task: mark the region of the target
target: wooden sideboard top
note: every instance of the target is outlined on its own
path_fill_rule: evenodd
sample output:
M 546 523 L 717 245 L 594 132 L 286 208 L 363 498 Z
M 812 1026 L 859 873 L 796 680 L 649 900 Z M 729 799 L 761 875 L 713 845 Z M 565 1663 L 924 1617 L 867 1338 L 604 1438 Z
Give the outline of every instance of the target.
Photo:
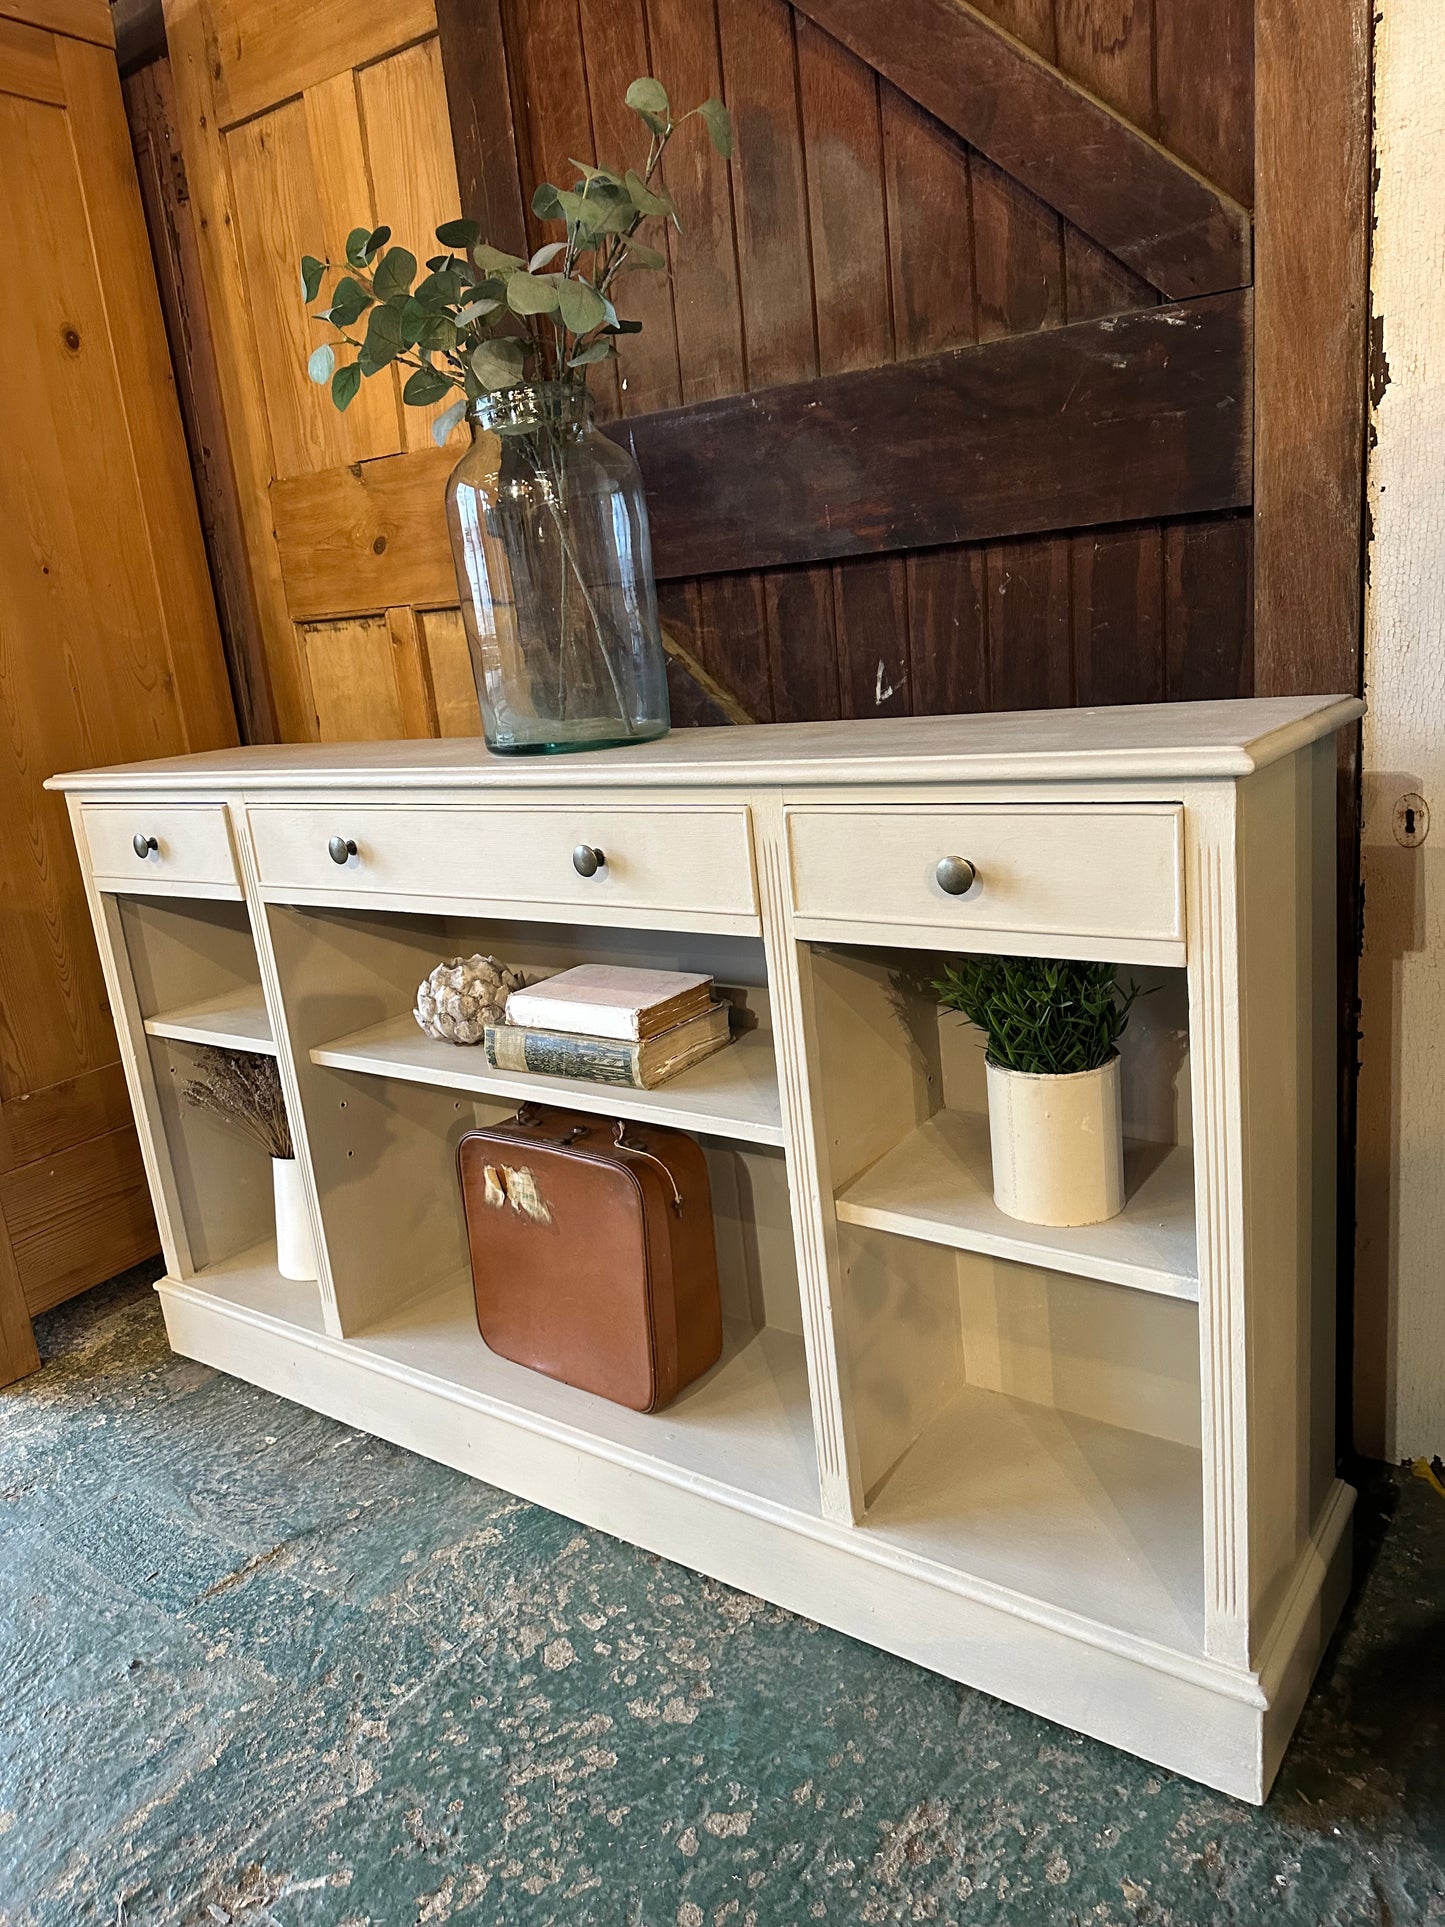
M 492 755 L 480 738 L 257 746 L 56 775 L 47 788 L 108 793 L 334 788 L 340 785 L 408 789 L 464 787 L 555 790 L 568 788 L 787 785 L 1157 778 L 1239 778 L 1347 725 L 1363 713 L 1364 704 L 1352 696 L 1313 696 L 679 730 L 654 743 L 578 754 L 518 758 Z

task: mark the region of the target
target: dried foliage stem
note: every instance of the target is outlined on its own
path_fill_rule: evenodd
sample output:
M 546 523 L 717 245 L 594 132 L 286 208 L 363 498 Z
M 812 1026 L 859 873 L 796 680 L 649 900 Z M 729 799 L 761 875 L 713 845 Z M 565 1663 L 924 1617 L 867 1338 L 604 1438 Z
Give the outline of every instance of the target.
M 184 1085 L 181 1097 L 192 1107 L 218 1117 L 247 1135 L 274 1159 L 290 1159 L 295 1155 L 276 1061 L 267 1055 L 204 1046 L 197 1053 L 197 1074 Z

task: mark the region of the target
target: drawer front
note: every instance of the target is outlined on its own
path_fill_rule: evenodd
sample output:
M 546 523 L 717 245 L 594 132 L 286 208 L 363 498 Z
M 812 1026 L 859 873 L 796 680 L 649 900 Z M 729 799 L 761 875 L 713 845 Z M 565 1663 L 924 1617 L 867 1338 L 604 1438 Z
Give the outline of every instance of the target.
M 93 874 L 103 889 L 132 893 L 168 893 L 197 885 L 202 894 L 241 895 L 225 809 L 222 805 L 154 804 L 139 801 L 123 805 L 84 805 L 82 816 Z M 134 845 L 137 837 L 155 844 L 141 855 Z
M 743 808 L 658 810 L 574 805 L 528 809 L 469 809 L 351 806 L 342 801 L 324 808 L 252 808 L 250 820 L 261 881 L 269 896 L 287 892 L 488 900 L 520 906 L 689 913 L 755 919 L 757 913 L 748 812 Z M 573 858 L 578 849 L 600 852 L 602 859 L 592 876 L 580 875 Z M 336 862 L 329 847 L 333 838 L 341 838 Z
M 1182 809 L 1172 805 L 1100 806 L 1019 806 L 790 810 L 789 829 L 794 909 L 800 921 L 935 930 L 940 934 L 984 933 L 1179 944 L 1183 941 Z M 973 865 L 976 878 L 964 894 L 951 894 L 939 881 L 938 866 L 951 857 Z

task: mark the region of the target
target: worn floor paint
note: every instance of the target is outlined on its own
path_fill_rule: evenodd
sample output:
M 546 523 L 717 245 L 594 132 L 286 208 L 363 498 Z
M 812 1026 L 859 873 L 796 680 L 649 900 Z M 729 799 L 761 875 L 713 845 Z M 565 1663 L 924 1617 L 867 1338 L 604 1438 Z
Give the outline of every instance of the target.
M 416 1927 L 449 1921 L 547 1927 L 801 1927 L 805 1922 L 1092 1923 L 1098 1927 L 1445 1922 L 1445 1754 L 1442 1749 L 1445 1504 L 1423 1480 L 1381 1476 L 1365 1558 L 1374 1562 L 1267 1809 L 1259 1813 L 169 1354 L 154 1296 L 132 1277 L 42 1321 L 43 1372 L 0 1397 L 0 1914 L 7 1927 L 239 1923 L 244 1927 Z

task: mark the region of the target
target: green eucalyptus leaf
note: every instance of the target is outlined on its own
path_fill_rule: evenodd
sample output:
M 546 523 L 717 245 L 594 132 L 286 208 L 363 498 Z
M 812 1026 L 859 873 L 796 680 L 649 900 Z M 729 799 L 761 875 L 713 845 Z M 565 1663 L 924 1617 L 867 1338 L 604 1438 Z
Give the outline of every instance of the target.
M 365 362 L 364 373 L 374 373 L 389 364 L 403 350 L 402 318 L 395 308 L 380 303 L 371 309 L 363 352 Z
M 561 317 L 567 328 L 575 334 L 581 335 L 589 332 L 607 318 L 608 304 L 589 283 L 579 279 L 563 278 L 557 289 L 557 302 Z
M 474 350 L 470 359 L 471 368 L 484 391 L 495 391 L 515 385 L 521 378 L 526 356 L 525 344 L 514 337 L 502 337 L 483 342 Z
M 446 221 L 435 229 L 435 238 L 449 249 L 471 250 L 477 246 L 481 238 L 481 231 L 478 223 L 468 217 Z
M 615 345 L 610 337 L 600 337 L 579 349 L 569 358 L 568 366 L 579 367 L 604 360 L 615 354 Z
M 626 185 L 629 196 L 635 208 L 641 213 L 648 216 L 669 215 L 675 211 L 672 199 L 665 188 L 656 193 L 646 185 L 633 169 L 626 174 Z
M 539 185 L 534 192 L 531 203 L 532 212 L 542 221 L 554 221 L 566 218 L 561 197 L 561 191 L 553 184 L 545 182 Z
M 436 418 L 432 424 L 431 431 L 434 442 L 439 448 L 445 445 L 453 431 L 464 418 L 468 404 L 468 397 L 464 393 Z
M 508 305 L 514 313 L 523 316 L 551 313 L 558 308 L 558 289 L 552 277 L 534 275 L 524 270 L 513 274 L 508 278 L 506 296 Z
M 455 351 L 458 343 L 458 333 L 456 325 L 449 314 L 429 315 L 420 338 L 420 345 L 429 353 L 449 354 Z
M 640 116 L 654 137 L 660 141 L 665 141 L 671 134 L 671 122 L 644 111 Z
M 455 325 L 458 330 L 465 329 L 475 322 L 497 311 L 503 305 L 500 298 L 487 298 L 472 301 L 460 309 L 455 316 Z
M 365 227 L 358 227 L 349 232 L 345 246 L 346 261 L 353 267 L 363 268 L 367 265 L 366 246 L 370 236 L 371 230 Z
M 326 264 L 315 257 L 304 255 L 300 262 L 301 289 L 303 301 L 308 304 L 317 297 L 325 272 Z
M 506 274 L 526 268 L 522 258 L 486 244 L 473 246 L 472 257 L 477 266 L 490 274 Z
M 367 308 L 373 304 L 374 296 L 351 276 L 344 276 L 334 290 L 329 318 L 335 325 L 343 329 L 350 328 Z
M 730 115 L 725 105 L 719 98 L 713 97 L 702 103 L 694 112 L 703 120 L 714 149 L 723 159 L 730 159 L 733 152 L 733 133 Z
M 408 379 L 402 390 L 402 400 L 410 406 L 429 406 L 445 398 L 452 386 L 451 382 L 435 368 L 426 367 L 416 370 Z
M 662 252 L 634 240 L 628 243 L 628 256 L 629 264 L 640 268 L 656 270 L 666 269 L 666 257 Z
M 403 348 L 411 348 L 421 342 L 433 317 L 413 298 L 407 297 L 397 308 Z
M 620 187 L 622 177 L 612 170 L 569 157 L 569 164 L 578 169 L 585 183 L 590 187 L 593 182 L 602 181 Z
M 333 348 L 328 344 L 323 344 L 313 351 L 307 362 L 307 371 L 309 379 L 317 385 L 324 385 L 330 381 L 335 367 L 335 356 Z
M 376 268 L 373 277 L 373 289 L 378 300 L 388 300 L 408 294 L 417 271 L 416 257 L 402 246 L 387 249 Z
M 670 105 L 666 91 L 656 79 L 644 76 L 634 80 L 626 91 L 625 104 L 644 117 L 650 115 L 665 121 L 670 117 Z
M 372 230 L 368 236 L 364 248 L 364 261 L 369 264 L 391 238 L 392 230 L 389 226 L 383 225 Z
M 567 244 L 564 240 L 550 243 L 540 248 L 533 254 L 528 263 L 528 272 L 536 273 L 547 267 L 560 256 L 566 253 Z
M 444 268 L 427 275 L 413 290 L 413 298 L 430 312 L 439 312 L 457 305 L 461 301 L 465 284 L 462 274 L 456 269 Z
M 331 389 L 332 400 L 337 410 L 344 411 L 355 397 L 361 383 L 361 369 L 356 361 L 337 368 L 332 378 Z

